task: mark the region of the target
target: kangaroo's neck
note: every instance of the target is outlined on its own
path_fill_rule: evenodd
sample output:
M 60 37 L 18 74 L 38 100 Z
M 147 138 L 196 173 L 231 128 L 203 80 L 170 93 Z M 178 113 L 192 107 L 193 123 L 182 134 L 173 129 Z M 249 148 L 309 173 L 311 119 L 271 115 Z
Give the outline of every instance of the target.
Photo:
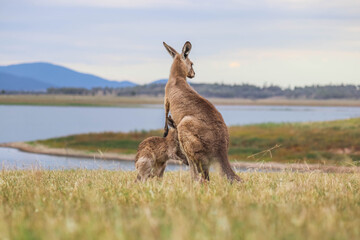
M 174 59 L 172 66 L 171 65 L 170 76 L 169 81 L 174 80 L 180 79 L 184 79 L 186 82 L 187 72 L 186 66 L 184 63 L 181 59 L 181 56 L 179 55 L 177 55 Z

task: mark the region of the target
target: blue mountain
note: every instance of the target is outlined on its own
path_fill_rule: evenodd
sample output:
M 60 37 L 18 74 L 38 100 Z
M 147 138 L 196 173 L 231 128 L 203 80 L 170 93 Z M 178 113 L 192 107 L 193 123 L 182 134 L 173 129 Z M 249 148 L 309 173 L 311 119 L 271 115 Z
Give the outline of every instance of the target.
M 161 85 L 166 85 L 166 84 L 168 81 L 168 79 L 161 79 L 154 81 L 147 84 L 148 85 L 156 84 Z M 192 82 L 191 81 L 187 80 L 187 81 L 191 86 Z
M 52 64 L 48 63 L 39 62 L 37 63 L 27 63 L 5 66 L 0 66 L 0 72 L 9 74 L 20 77 L 29 78 L 45 83 L 53 87 L 70 87 L 83 88 L 106 87 L 120 87 L 118 88 L 127 87 L 132 87 L 138 85 L 128 81 L 117 82 L 119 81 L 110 81 L 106 79 L 90 74 L 81 73 L 62 66 Z M 2 87 L 0 84 L 0 90 Z
M 0 72 L 0 90 L 11 91 L 44 91 L 48 88 L 53 87 L 53 85 L 39 81 L 35 79 L 24 77 L 16 76 L 11 74 L 5 73 Z
M 163 85 L 161 84 L 165 85 L 167 83 L 168 79 L 161 79 L 154 81 L 150 83 L 149 84 L 149 85 L 154 84 L 159 84 Z

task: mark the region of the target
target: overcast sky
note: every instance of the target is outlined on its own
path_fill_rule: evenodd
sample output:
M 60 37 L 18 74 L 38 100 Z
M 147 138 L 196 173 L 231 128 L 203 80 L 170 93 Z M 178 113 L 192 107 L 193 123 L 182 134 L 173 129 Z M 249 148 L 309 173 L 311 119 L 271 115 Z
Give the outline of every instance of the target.
M 140 84 L 168 77 L 171 63 L 171 58 L 162 45 L 163 40 L 179 51 L 187 40 L 192 41 L 193 47 L 190 57 L 194 63 L 196 76 L 192 81 L 202 83 L 246 83 L 258 85 L 273 84 L 284 86 L 300 86 L 318 84 L 336 84 L 345 83 L 360 84 L 360 0 L 280 0 L 214 1 L 178 0 L 174 1 L 152 0 L 0 0 L 0 65 L 40 61 L 63 65 L 78 71 L 95 74 L 113 80 L 129 80 Z

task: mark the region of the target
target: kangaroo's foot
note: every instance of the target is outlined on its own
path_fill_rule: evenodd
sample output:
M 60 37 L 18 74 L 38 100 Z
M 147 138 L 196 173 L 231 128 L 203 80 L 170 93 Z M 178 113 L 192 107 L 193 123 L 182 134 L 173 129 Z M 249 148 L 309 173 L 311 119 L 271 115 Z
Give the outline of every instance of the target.
M 230 177 L 228 177 L 228 180 L 232 183 L 236 182 L 240 183 L 244 182 L 239 176 L 235 174 L 234 176 Z

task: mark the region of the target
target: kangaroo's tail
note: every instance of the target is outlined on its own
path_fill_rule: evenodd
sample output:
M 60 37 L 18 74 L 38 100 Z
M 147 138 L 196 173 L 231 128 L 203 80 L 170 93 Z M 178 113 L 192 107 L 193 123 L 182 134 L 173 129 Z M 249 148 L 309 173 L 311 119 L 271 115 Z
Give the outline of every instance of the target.
M 218 159 L 220 166 L 222 174 L 227 176 L 226 177 L 232 182 L 235 181 L 242 182 L 242 179 L 236 174 L 232 168 L 228 159 L 228 157 L 227 153 L 223 153 L 225 154 L 221 154 L 221 155 Z

